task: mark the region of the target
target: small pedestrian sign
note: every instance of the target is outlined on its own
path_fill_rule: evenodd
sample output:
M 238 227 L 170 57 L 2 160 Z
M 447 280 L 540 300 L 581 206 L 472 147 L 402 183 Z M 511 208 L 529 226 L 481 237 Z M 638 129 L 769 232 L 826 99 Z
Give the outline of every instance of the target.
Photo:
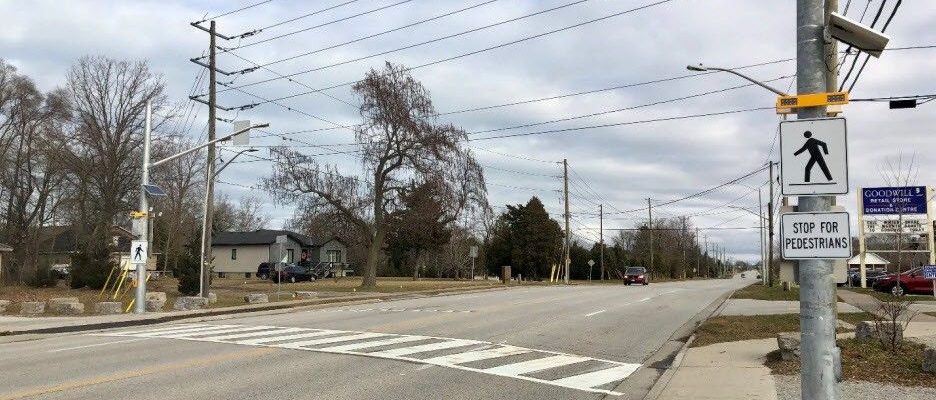
M 131 244 L 130 259 L 130 264 L 146 264 L 148 257 L 148 242 L 145 240 L 133 240 Z
M 781 171 L 782 195 L 831 195 L 848 193 L 848 171 L 846 122 L 844 118 L 822 118 L 780 122 Z
M 788 260 L 805 259 L 846 259 L 852 256 L 849 216 L 847 212 L 793 212 L 781 214 L 781 253 L 783 258 Z

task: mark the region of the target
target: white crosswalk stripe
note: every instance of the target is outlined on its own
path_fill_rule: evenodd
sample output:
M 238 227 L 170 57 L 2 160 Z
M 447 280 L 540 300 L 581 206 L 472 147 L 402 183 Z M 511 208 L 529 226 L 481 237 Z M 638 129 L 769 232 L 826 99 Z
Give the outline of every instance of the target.
M 94 336 L 136 337 L 170 339 L 200 342 L 224 343 L 338 354 L 346 354 L 434 365 L 460 370 L 505 377 L 589 392 L 616 395 L 622 394 L 609 389 L 635 372 L 641 364 L 632 364 L 474 340 L 384 333 L 289 327 L 230 325 L 187 324 L 135 330 L 98 333 Z M 552 380 L 537 378 L 535 373 L 554 369 L 552 377 L 558 373 L 560 377 Z M 481 362 L 486 367 L 472 367 L 474 362 Z

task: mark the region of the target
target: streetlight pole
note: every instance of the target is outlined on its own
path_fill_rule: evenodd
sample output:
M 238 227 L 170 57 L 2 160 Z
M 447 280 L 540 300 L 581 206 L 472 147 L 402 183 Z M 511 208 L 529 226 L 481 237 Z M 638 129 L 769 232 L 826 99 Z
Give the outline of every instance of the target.
M 720 71 L 730 73 L 755 84 L 772 92 L 780 96 L 788 96 L 788 94 L 782 91 L 757 80 L 737 71 L 727 68 L 700 65 L 688 65 L 686 68 L 691 71 L 701 72 L 708 71 Z
M 147 100 L 145 108 L 143 159 L 141 174 L 141 180 L 139 204 L 139 212 L 142 213 L 142 217 L 136 217 L 133 221 L 133 232 L 137 239 L 149 242 L 148 215 L 149 209 L 147 195 L 145 188 L 149 183 L 149 165 L 151 134 L 151 118 L 152 108 L 151 101 Z M 145 297 L 146 289 L 146 270 L 149 254 L 147 254 L 142 264 L 136 264 L 136 276 L 137 284 L 135 292 L 134 305 L 134 313 L 140 314 L 146 311 L 146 301 Z M 147 249 L 151 248 L 147 243 Z

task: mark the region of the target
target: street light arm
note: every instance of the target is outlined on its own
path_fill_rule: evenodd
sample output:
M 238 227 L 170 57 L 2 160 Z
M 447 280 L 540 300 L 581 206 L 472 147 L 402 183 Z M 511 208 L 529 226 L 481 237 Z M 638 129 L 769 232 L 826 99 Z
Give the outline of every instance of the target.
M 214 176 L 215 178 L 240 155 L 246 152 L 254 152 L 258 150 L 254 148 L 250 148 L 248 149 L 244 149 L 237 153 L 217 170 L 215 171 Z
M 216 143 L 227 140 L 235 136 L 255 128 L 264 128 L 270 125 L 267 123 L 255 125 L 239 130 L 231 134 L 212 140 L 195 147 L 158 161 L 147 164 L 149 168 L 155 167 L 162 164 L 192 153 Z
M 712 70 L 725 72 L 733 74 L 768 90 L 780 96 L 790 96 L 786 93 L 759 81 L 744 74 L 731 69 L 718 67 L 706 66 L 701 65 L 696 66 L 690 65 L 686 68 L 692 71 L 707 71 Z

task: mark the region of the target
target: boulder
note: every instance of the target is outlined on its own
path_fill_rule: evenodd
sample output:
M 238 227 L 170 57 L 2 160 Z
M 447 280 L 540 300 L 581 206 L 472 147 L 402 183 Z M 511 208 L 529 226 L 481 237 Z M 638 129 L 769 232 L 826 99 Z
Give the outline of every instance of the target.
M 924 355 L 923 359 L 922 368 L 925 372 L 936 373 L 936 348 L 928 347 L 924 351 Z
M 123 307 L 121 302 L 98 302 L 94 304 L 94 313 L 102 315 L 109 314 L 121 314 L 123 311 Z
M 147 292 L 146 295 L 146 299 L 147 301 L 151 300 L 155 300 L 162 301 L 164 304 L 167 300 L 167 297 L 165 292 Z
M 790 360 L 800 358 L 800 351 L 801 337 L 799 333 L 792 332 L 794 333 L 779 333 L 777 336 L 777 340 L 778 346 L 781 352 L 781 356 L 783 360 Z
M 43 314 L 45 311 L 45 302 L 22 302 L 21 305 L 20 314 L 27 315 L 34 315 Z
M 309 291 L 295 291 L 293 295 L 294 298 L 301 299 L 313 299 L 317 297 L 317 292 Z
M 861 321 L 856 324 L 855 334 L 855 338 L 861 340 L 884 340 L 889 341 L 895 329 L 898 342 L 903 340 L 903 325 L 899 322 L 895 324 L 886 321 L 882 321 L 879 323 L 875 321 Z
M 0 313 L 6 312 L 9 307 L 12 303 L 11 301 L 7 300 L 0 300 Z
M 266 303 L 268 302 L 268 295 L 263 293 L 252 293 L 245 296 L 244 297 L 245 302 L 249 304 L 253 304 Z
M 213 304 L 217 302 L 217 294 L 215 293 L 209 293 L 208 296 L 208 300 L 209 304 Z
M 165 300 L 151 299 L 146 300 L 146 304 L 145 308 L 147 312 L 157 312 L 162 311 L 164 306 L 166 302 Z
M 176 299 L 173 308 L 179 311 L 195 310 L 200 309 L 207 307 L 208 303 L 208 299 L 203 297 L 196 297 L 184 296 Z
M 61 304 L 72 303 L 80 303 L 79 299 L 76 297 L 64 297 L 60 298 L 52 298 L 48 300 L 47 305 L 49 308 L 54 310 L 56 306 Z
M 49 309 L 54 313 L 62 315 L 79 315 L 84 313 L 85 305 L 79 302 L 73 303 L 57 303 Z

